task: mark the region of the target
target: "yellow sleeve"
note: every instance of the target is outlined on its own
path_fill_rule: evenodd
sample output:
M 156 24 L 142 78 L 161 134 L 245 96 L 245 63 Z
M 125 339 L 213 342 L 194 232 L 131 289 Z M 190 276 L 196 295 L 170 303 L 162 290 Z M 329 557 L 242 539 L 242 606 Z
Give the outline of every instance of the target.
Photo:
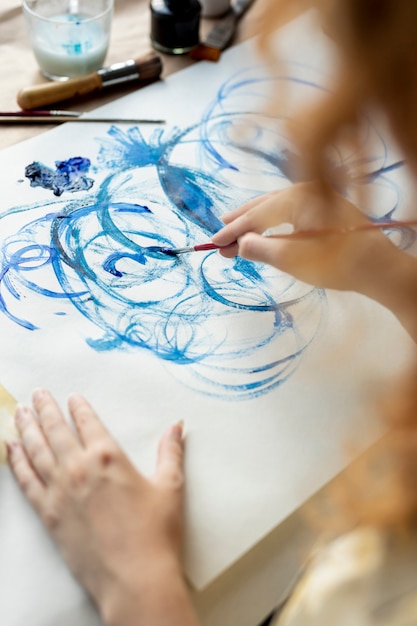
M 320 550 L 313 558 L 305 574 L 295 589 L 283 611 L 275 622 L 273 626 L 371 626 L 371 611 L 369 601 L 371 590 L 374 584 L 374 575 L 383 567 L 384 555 L 384 540 L 378 532 L 372 529 L 360 529 L 339 538 Z
M 0 464 L 6 462 L 6 450 L 5 441 L 13 441 L 18 439 L 18 435 L 14 420 L 14 415 L 16 408 L 16 402 L 13 398 L 1 384 L 0 387 Z

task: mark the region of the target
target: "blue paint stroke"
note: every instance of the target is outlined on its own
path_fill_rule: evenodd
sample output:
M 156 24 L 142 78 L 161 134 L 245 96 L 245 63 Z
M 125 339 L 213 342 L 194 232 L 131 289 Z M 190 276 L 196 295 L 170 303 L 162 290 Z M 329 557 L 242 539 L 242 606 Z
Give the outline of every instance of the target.
M 70 201 L 25 207 L 26 220 L 2 242 L 0 274 L 0 311 L 14 323 L 32 332 L 45 326 L 45 308 L 56 318 L 73 319 L 75 311 L 91 324 L 92 333 L 84 339 L 96 352 L 145 350 L 163 361 L 173 376 L 196 392 L 228 400 L 247 400 L 269 392 L 289 379 L 317 336 L 326 316 L 325 294 L 267 266 L 237 258 L 228 261 L 215 252 L 171 256 L 163 253 L 162 248 L 182 247 L 206 240 L 222 226 L 222 214 L 265 191 L 296 182 L 298 156 L 280 128 L 267 119 L 253 116 L 248 123 L 254 96 L 260 98 L 267 79 L 259 79 L 256 72 L 241 72 L 227 81 L 204 113 L 200 122 L 184 129 L 154 130 L 146 138 L 137 126 L 125 130 L 111 125 L 105 138 L 100 136 L 95 180 L 84 178 L 91 161 L 80 157 L 57 163 L 56 173 L 42 166 L 31 182 L 52 190 L 56 196 L 66 191 L 85 191 Z M 372 186 L 384 193 L 380 213 L 369 215 L 373 221 L 394 219 L 402 194 L 390 175 L 403 164 L 390 163 L 384 139 L 379 136 L 379 150 L 364 161 L 359 151 L 346 156 L 335 153 L 334 167 L 351 171 L 350 187 Z M 279 77 L 275 80 L 290 80 L 307 96 L 321 86 L 297 77 Z M 44 303 L 38 320 L 30 304 L 35 296 Z M 400 246 L 409 246 L 414 233 L 400 232 Z M 367 177 L 357 178 L 358 164 L 367 166 Z M 23 212 L 22 207 L 12 207 L 1 219 Z M 364 142 L 377 145 L 371 126 Z
M 161 187 L 165 192 L 168 199 L 176 210 L 192 223 L 196 225 L 207 235 L 213 234 L 223 226 L 219 216 L 223 213 L 216 207 L 222 189 L 222 184 L 209 174 L 192 167 L 175 165 L 170 162 L 172 152 L 185 135 L 189 133 L 191 129 L 181 132 L 175 128 L 171 135 L 164 136 L 158 128 L 147 143 L 138 127 L 133 127 L 126 132 L 112 125 L 108 134 L 112 141 L 103 141 L 98 157 L 98 163 L 107 168 L 118 169 L 156 167 Z M 230 194 L 230 190 L 224 187 L 223 191 Z
M 55 171 L 45 165 L 36 161 L 25 167 L 25 177 L 29 179 L 31 187 L 39 187 L 52 190 L 55 196 L 59 196 L 66 192 L 75 192 L 88 190 L 94 185 L 94 180 L 85 175 L 89 170 L 91 163 L 88 158 L 78 157 L 73 157 L 65 161 L 55 161 Z

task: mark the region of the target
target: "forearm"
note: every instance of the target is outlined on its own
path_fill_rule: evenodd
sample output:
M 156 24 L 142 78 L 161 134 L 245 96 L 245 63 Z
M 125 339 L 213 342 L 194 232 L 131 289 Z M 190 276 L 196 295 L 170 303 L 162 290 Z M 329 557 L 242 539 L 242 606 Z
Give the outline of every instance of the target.
M 155 568 L 149 568 L 144 579 L 135 584 L 129 584 L 115 585 L 99 604 L 102 617 L 107 626 L 198 626 L 198 621 L 195 614 L 184 578 L 178 571 L 178 567 L 164 566 Z

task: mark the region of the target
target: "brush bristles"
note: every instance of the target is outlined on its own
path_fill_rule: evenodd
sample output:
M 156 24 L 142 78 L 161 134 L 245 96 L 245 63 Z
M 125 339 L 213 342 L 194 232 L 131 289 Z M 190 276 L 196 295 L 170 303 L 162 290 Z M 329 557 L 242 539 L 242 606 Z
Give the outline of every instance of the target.
M 135 60 L 136 66 L 139 76 L 140 80 L 152 80 L 157 78 L 161 75 L 162 69 L 162 62 L 160 57 L 151 53 L 148 55 Z
M 171 256 L 175 256 L 186 253 L 193 252 L 195 251 L 195 247 L 191 246 L 187 247 L 181 248 L 161 248 L 161 252 L 163 252 L 163 253 Z

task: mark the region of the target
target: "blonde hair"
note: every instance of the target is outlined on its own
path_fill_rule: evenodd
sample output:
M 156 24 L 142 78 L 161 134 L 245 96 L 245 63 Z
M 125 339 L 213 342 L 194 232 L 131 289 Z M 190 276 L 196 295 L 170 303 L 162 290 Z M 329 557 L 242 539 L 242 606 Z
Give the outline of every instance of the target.
M 358 140 L 364 113 L 374 108 L 384 113 L 394 136 L 417 177 L 417 2 L 405 0 L 269 0 L 262 20 L 260 44 L 261 52 L 271 60 L 274 53 L 270 42 L 277 28 L 309 9 L 316 9 L 321 17 L 322 28 L 334 41 L 341 51 L 341 67 L 331 93 L 318 104 L 301 112 L 290 126 L 290 132 L 305 161 L 304 166 L 310 179 L 323 182 L 323 189 L 334 184 L 327 156 L 331 147 L 345 141 L 354 142 Z M 380 413 L 389 430 L 389 435 L 360 459 L 337 485 L 333 501 L 351 524 L 364 523 L 391 528 L 414 523 L 417 519 L 417 399 L 416 370 L 399 386 L 387 405 L 381 407 Z
M 273 54 L 270 42 L 277 29 L 307 10 L 316 9 L 321 18 L 323 29 L 335 42 L 341 50 L 342 65 L 331 94 L 312 110 L 308 109 L 308 123 L 303 124 L 302 115 L 293 126 L 293 134 L 309 164 L 312 178 L 327 177 L 326 152 L 330 144 L 337 145 L 341 137 L 355 142 L 355 135 L 359 133 L 363 112 L 375 106 L 385 113 L 393 133 L 411 166 L 417 171 L 417 125 L 414 121 L 417 104 L 417 39 L 415 26 L 417 22 L 417 3 L 404 0 L 269 0 L 265 5 L 261 23 L 260 51 L 270 58 Z

